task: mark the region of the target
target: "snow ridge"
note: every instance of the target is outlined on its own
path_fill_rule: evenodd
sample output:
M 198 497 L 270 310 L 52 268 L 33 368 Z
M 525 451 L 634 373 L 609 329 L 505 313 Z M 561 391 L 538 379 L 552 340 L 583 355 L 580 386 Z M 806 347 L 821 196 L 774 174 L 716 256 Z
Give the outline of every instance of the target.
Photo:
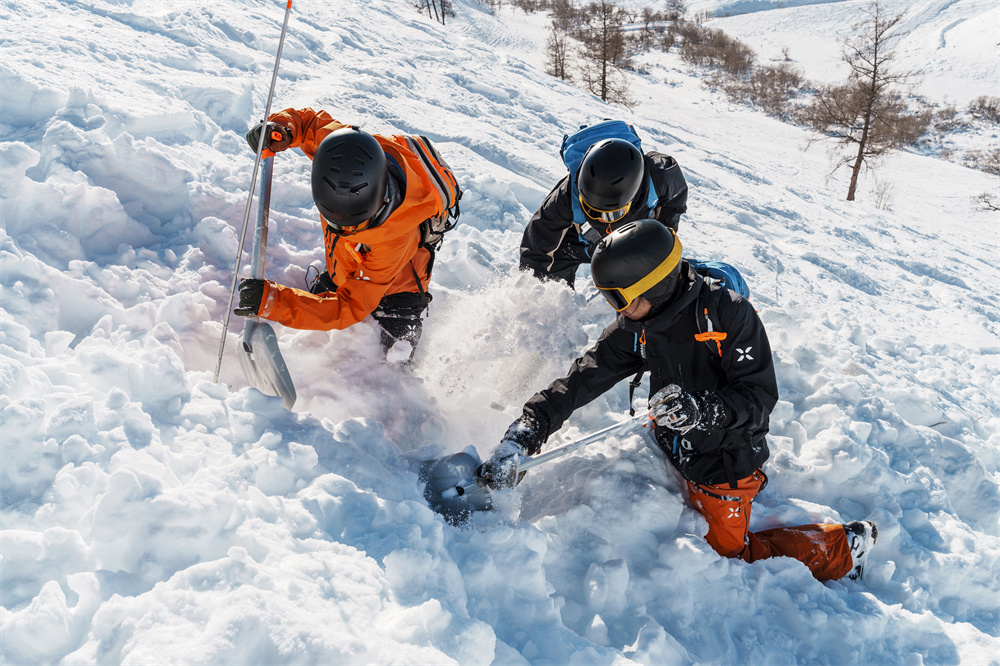
M 0 9 L 8 42 L 0 72 L 0 521 L 0 658 L 9 663 L 572 663 L 581 664 L 996 663 L 1000 642 L 1000 456 L 1000 315 L 997 216 L 973 211 L 970 198 L 997 185 L 987 175 L 917 154 L 897 154 L 884 166 L 896 189 L 889 209 L 841 200 L 846 187 L 804 131 L 733 105 L 701 84 L 671 54 L 654 57 L 634 80 L 635 114 L 611 107 L 544 74 L 545 17 L 457 0 L 458 17 L 445 28 L 393 0 L 295 3 L 275 105 L 321 108 L 374 132 L 426 134 L 436 143 L 463 185 L 462 219 L 437 256 L 430 313 L 412 373 L 381 363 L 374 323 L 332 333 L 276 329 L 301 398 L 293 411 L 247 387 L 234 357 L 225 358 L 221 384 L 211 380 L 253 159 L 242 135 L 263 106 L 284 5 L 268 1 L 102 0 L 56 4 L 27 0 Z M 726 259 L 745 275 L 774 350 L 781 398 L 771 418 L 769 486 L 754 505 L 753 530 L 788 523 L 873 519 L 880 531 L 864 580 L 818 583 L 799 562 L 781 558 L 749 564 L 720 558 L 703 540 L 706 528 L 646 431 L 637 429 L 534 469 L 515 491 L 495 493 L 496 508 L 455 529 L 428 508 L 411 462 L 474 447 L 486 457 L 529 396 L 561 375 L 612 318 L 583 270 L 575 292 L 514 271 L 523 225 L 563 172 L 557 151 L 564 132 L 611 115 L 631 121 L 650 148 L 676 156 L 692 190 L 679 233 L 690 256 Z M 276 158 L 266 276 L 296 287 L 321 255 L 320 227 L 310 201 L 307 158 L 290 152 Z M 623 384 L 579 411 L 547 447 L 626 419 L 629 392 Z M 967 53 L 991 47 L 973 32 L 941 67 L 970 75 L 954 79 L 955 97 L 989 93 Z M 843 2 L 724 19 L 756 31 L 754 16 L 793 12 L 816 32 Z M 962 0 L 926 14 L 926 34 L 962 32 L 954 12 L 982 6 Z

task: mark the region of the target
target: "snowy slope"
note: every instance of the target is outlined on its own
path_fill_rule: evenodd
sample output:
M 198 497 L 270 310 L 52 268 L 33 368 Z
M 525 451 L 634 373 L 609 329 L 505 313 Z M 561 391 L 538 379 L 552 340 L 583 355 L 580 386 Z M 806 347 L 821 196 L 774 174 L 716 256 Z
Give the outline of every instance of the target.
M 274 108 L 313 105 L 374 132 L 421 132 L 436 142 L 466 189 L 461 226 L 448 237 L 436 264 L 431 311 L 412 374 L 380 363 L 376 329 L 369 321 L 333 334 L 276 328 L 301 398 L 293 411 L 247 387 L 232 352 L 241 323 L 234 318 L 220 385 L 211 380 L 253 160 L 242 133 L 263 108 L 285 3 L 267 1 L 25 0 L 0 6 L 4 56 L 0 65 L 0 378 L 0 559 L 0 656 L 5 663 L 651 663 L 1000 663 L 1000 507 L 998 217 L 974 211 L 969 198 L 997 187 L 994 177 L 912 153 L 891 157 L 892 206 L 876 210 L 867 179 L 857 203 L 847 204 L 842 174 L 828 180 L 829 157 L 804 131 L 726 103 L 669 56 L 653 57 L 632 90 L 641 103 L 630 115 L 543 73 L 544 19 L 505 9 L 495 18 L 469 0 L 445 28 L 394 0 L 294 3 Z M 536 469 L 466 529 L 453 528 L 427 508 L 409 462 L 475 446 L 487 456 L 526 398 L 563 372 L 612 317 L 583 275 L 579 293 L 513 273 L 523 224 L 562 172 L 557 150 L 564 131 L 609 115 L 633 121 L 649 146 L 676 156 L 693 190 L 680 235 L 690 256 L 726 258 L 744 271 L 775 351 L 781 399 L 772 417 L 770 485 L 756 503 L 752 526 L 871 518 L 881 534 L 864 581 L 817 583 L 798 562 L 780 558 L 751 564 L 719 558 L 702 539 L 707 527 L 680 494 L 681 484 L 641 429 Z M 267 277 L 296 286 L 322 253 L 303 155 L 277 157 Z M 621 386 L 578 412 L 550 445 L 625 419 L 628 387 Z M 824 25 L 830 4 L 797 14 L 796 25 Z M 948 12 L 928 13 L 925 30 L 943 32 Z M 959 57 L 950 64 L 964 82 L 979 76 Z
M 904 18 L 895 31 L 901 34 L 893 65 L 895 72 L 912 72 L 920 93 L 936 103 L 954 103 L 963 107 L 981 95 L 997 96 L 1000 92 L 1000 6 L 991 0 L 881 0 L 887 15 L 903 14 Z M 757 52 L 762 59 L 783 60 L 785 48 L 791 61 L 805 71 L 809 79 L 822 83 L 838 82 L 847 76 L 847 66 L 839 59 L 843 38 L 851 34 L 851 27 L 863 18 L 866 1 L 850 0 L 692 0 L 689 4 L 690 11 L 711 11 L 720 19 L 711 21 L 711 26 L 719 28 L 743 41 Z

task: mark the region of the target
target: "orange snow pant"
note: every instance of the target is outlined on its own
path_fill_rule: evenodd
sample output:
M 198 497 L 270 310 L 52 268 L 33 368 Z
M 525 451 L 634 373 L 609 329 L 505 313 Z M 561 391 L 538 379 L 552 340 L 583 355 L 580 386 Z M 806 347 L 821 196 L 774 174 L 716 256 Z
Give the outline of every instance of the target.
M 848 538 L 841 524 L 822 524 L 775 528 L 753 533 L 749 529 L 752 500 L 766 482 L 766 476 L 759 470 L 739 481 L 735 490 L 728 483 L 715 485 L 700 485 L 687 481 L 689 496 L 694 506 L 708 521 L 709 529 L 706 539 L 716 552 L 726 557 L 739 558 L 749 562 L 780 556 L 792 557 L 804 563 L 819 581 L 839 579 L 850 571 L 852 563 Z

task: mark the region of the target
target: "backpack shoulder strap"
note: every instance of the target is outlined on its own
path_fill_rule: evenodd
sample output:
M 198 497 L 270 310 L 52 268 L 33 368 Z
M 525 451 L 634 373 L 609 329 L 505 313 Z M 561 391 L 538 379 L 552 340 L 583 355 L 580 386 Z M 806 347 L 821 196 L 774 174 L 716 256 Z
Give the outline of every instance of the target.
M 645 370 L 639 370 L 637 373 L 629 383 L 629 407 L 630 417 L 635 417 L 635 409 L 633 403 L 635 390 L 640 386 Z
M 461 214 L 459 203 L 463 193 L 452 170 L 426 136 L 403 136 L 407 146 L 418 157 L 430 183 L 438 194 L 442 207 L 441 213 L 422 222 L 420 226 L 421 236 L 421 246 L 434 250 L 440 245 L 445 233 L 455 227 Z
M 629 383 L 629 407 L 630 417 L 635 416 L 635 411 L 633 403 L 635 390 L 640 386 L 644 374 L 646 369 L 640 369 Z M 643 359 L 647 359 L 645 335 L 645 329 L 643 328 L 642 334 L 635 333 L 634 344 L 634 350 L 639 351 Z
M 718 292 L 713 292 L 710 286 L 706 284 L 696 301 L 696 330 L 698 330 L 694 337 L 696 341 L 703 342 L 707 344 L 714 354 L 722 358 L 722 342 L 727 339 L 727 333 L 718 329 L 721 325 L 718 313 Z
M 451 213 L 452 209 L 457 209 L 452 216 L 458 218 L 457 207 L 462 193 L 453 172 L 426 136 L 404 136 L 408 148 L 418 156 L 434 188 L 438 193 L 442 203 L 443 210 Z
M 659 197 L 653 180 L 651 174 L 648 177 L 648 191 L 646 205 L 648 208 L 650 217 L 653 217 L 653 214 L 659 202 Z

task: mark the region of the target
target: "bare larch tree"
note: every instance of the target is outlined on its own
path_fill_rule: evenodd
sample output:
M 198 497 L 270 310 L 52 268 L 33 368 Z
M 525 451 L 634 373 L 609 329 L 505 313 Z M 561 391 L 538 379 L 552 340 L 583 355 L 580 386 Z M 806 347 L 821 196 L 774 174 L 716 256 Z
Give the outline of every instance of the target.
M 866 8 L 864 18 L 853 26 L 854 35 L 844 40 L 843 59 L 851 70 L 846 84 L 821 88 L 812 104 L 804 111 L 804 120 L 829 137 L 837 139 L 840 145 L 852 147 L 851 154 L 837 161 L 834 170 L 842 166 L 850 166 L 852 171 L 847 197 L 848 201 L 854 201 L 861 168 L 872 169 L 872 160 L 882 156 L 891 150 L 914 143 L 926 127 L 926 119 L 920 114 L 910 114 L 900 89 L 912 78 L 912 73 L 895 71 L 892 66 L 898 40 L 907 33 L 897 30 L 904 14 L 889 14 L 880 0 L 873 0 Z
M 581 70 L 581 78 L 590 92 L 604 101 L 628 107 L 635 105 L 629 94 L 628 80 L 623 70 L 629 68 L 631 64 L 624 28 L 629 19 L 627 12 L 609 0 L 599 0 L 588 5 L 585 13 L 587 25 L 584 31 L 583 54 L 584 63 Z
M 415 7 L 419 10 L 427 11 L 428 17 L 433 18 L 445 25 L 447 16 L 455 17 L 455 12 L 451 0 L 416 0 Z
M 570 45 L 572 41 L 569 35 L 571 24 L 569 19 L 554 14 L 551 25 L 549 36 L 546 45 L 546 70 L 548 74 L 565 81 L 572 81 L 570 64 L 571 54 Z

